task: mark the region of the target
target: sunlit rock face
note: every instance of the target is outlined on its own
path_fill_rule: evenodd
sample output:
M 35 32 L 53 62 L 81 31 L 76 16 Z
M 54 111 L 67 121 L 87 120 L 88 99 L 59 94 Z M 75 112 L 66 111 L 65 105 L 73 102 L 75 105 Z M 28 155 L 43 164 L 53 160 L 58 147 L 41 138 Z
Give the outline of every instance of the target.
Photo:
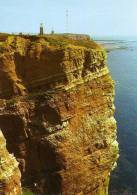
M 8 153 L 7 149 L 6 148 L 6 141 L 0 129 L 0 194 L 5 195 L 11 194 L 12 195 L 21 195 L 22 193 L 21 189 L 21 185 L 20 181 L 21 179 L 21 175 L 18 167 L 18 163 L 13 155 Z
M 32 37 L 26 36 L 12 36 L 8 37 L 6 42 L 2 44 L 0 56 L 0 126 L 7 140 L 9 151 L 14 153 L 19 162 L 23 180 L 23 184 L 31 187 L 40 194 L 53 195 L 59 194 L 66 195 L 108 195 L 109 176 L 111 171 L 114 167 L 118 156 L 118 145 L 116 139 L 116 122 L 114 118 L 114 83 L 109 73 L 106 63 L 106 54 L 101 47 L 89 40 L 73 40 L 65 37 L 55 36 Z

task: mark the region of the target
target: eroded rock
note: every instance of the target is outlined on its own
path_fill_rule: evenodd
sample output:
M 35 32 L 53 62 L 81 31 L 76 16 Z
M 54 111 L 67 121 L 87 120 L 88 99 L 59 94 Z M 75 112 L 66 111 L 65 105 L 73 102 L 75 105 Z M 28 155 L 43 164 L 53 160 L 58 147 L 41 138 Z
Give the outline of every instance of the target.
M 0 129 L 0 194 L 5 195 L 11 194 L 12 195 L 20 195 L 22 194 L 21 185 L 21 175 L 18 167 L 18 163 L 14 156 L 11 154 L 9 154 L 6 148 L 6 141 Z

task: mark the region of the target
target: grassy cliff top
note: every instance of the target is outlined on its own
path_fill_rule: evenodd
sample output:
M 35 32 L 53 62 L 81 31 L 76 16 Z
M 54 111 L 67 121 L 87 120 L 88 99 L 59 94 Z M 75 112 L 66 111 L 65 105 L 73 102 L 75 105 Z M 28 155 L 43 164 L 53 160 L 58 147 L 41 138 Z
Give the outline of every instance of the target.
M 94 49 L 98 49 L 102 47 L 99 45 L 91 39 L 90 38 L 90 37 L 86 35 L 64 34 L 52 34 L 54 35 L 49 34 L 41 35 L 43 36 L 37 35 L 22 35 L 24 34 L 18 35 L 14 35 L 4 34 L 0 33 L 0 45 L 8 39 L 12 38 L 21 37 L 30 40 L 31 42 L 35 42 L 39 41 L 43 43 L 47 43 L 51 46 L 60 47 L 64 47 L 70 45 L 78 46 L 83 47 Z

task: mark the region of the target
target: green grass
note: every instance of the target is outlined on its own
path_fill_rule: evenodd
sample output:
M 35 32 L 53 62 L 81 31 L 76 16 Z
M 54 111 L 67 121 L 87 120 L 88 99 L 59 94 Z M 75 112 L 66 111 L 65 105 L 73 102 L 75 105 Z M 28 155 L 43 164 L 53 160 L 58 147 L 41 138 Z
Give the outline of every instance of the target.
M 94 41 L 91 39 L 90 38 L 86 40 L 87 39 L 83 39 L 75 40 L 64 34 L 52 34 L 54 35 L 48 34 L 46 34 L 42 36 L 36 35 L 6 35 L 2 37 L 1 35 L 0 38 L 12 37 L 11 38 L 18 36 L 17 37 L 21 36 L 20 37 L 26 38 L 24 39 L 28 39 L 34 44 L 38 43 L 36 42 L 40 40 L 42 41 L 41 44 L 46 44 L 55 47 L 65 47 L 69 45 L 84 47 L 94 49 L 98 49 L 100 48 L 99 44 L 98 44 Z M 72 35 L 75 36 L 75 35 L 76 34 Z
M 23 191 L 23 195 L 35 195 L 33 192 L 26 188 L 24 188 Z
M 52 46 L 57 46 L 64 47 L 68 45 L 80 46 L 83 47 L 95 49 L 99 48 L 99 45 L 94 42 L 95 41 L 89 40 L 75 40 L 71 39 L 65 35 L 47 35 L 42 37 L 46 40 L 44 41 L 50 42 L 48 43 Z

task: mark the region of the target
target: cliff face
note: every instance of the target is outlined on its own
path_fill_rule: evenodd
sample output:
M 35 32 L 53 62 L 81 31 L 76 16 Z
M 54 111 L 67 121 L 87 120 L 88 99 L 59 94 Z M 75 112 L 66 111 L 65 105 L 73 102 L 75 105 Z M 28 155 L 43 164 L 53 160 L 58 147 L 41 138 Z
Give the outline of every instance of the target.
M 73 194 L 94 195 L 108 195 L 108 190 L 109 176 L 118 156 L 118 145 L 116 139 L 116 123 L 114 117 L 114 107 L 113 103 L 114 99 L 114 85 L 106 65 L 106 53 L 97 45 L 93 42 L 88 40 L 69 40 L 68 38 L 44 36 L 46 37 L 9 36 L 6 42 L 1 44 L 0 51 L 0 126 L 7 140 L 9 151 L 14 153 L 20 164 L 24 184 L 29 185 L 41 194 L 54 195 L 58 194 L 69 195 Z
M 16 160 L 13 155 L 9 154 L 6 148 L 6 142 L 4 137 L 1 131 L 0 132 L 0 194 L 6 195 L 8 194 L 12 194 L 17 195 L 21 194 L 21 182 L 20 184 L 21 175 L 19 170 L 17 161 Z

